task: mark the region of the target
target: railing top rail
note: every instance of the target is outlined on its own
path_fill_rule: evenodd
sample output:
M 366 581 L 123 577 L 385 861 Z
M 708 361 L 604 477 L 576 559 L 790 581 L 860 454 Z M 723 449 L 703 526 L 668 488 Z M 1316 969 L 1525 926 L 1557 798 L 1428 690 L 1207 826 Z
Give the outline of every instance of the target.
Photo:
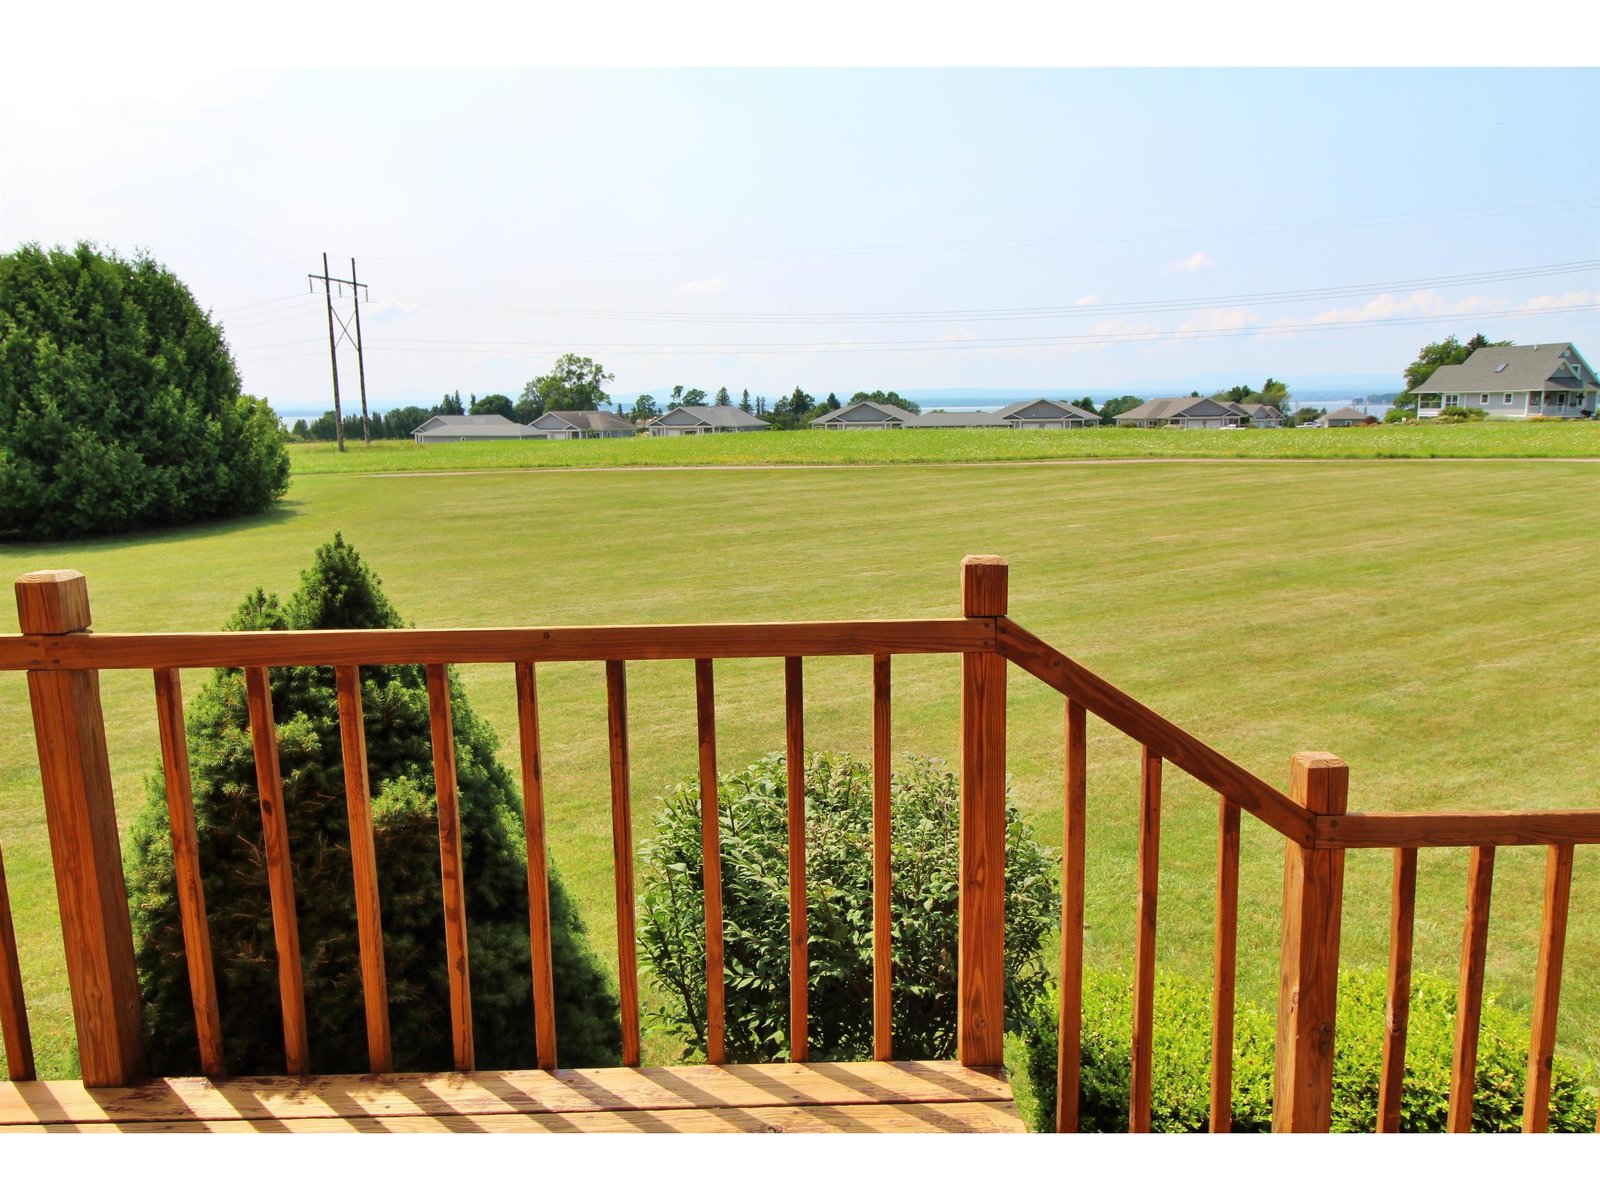
M 1381 848 L 1476 847 L 1506 845 L 1600 844 L 1600 809 L 1581 810 L 1383 813 L 1354 813 L 1316 818 L 1312 846 L 1332 849 Z
M 402 629 L 109 634 L 76 633 L 53 636 L 0 636 L 0 670 L 64 670 L 240 667 L 337 666 L 396 663 L 423 664 L 806 657 L 995 651 L 997 644 L 994 620 L 985 618 L 671 625 L 544 627 L 468 629 Z
M 1285 794 L 1008 619 L 1002 618 L 996 623 L 1001 652 L 1013 662 L 1184 771 L 1299 844 L 1310 845 L 1315 818 Z

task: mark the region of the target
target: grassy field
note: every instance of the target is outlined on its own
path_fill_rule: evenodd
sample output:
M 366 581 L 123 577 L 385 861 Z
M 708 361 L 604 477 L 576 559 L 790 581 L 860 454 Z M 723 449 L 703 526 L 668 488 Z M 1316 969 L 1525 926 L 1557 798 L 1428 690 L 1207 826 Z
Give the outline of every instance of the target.
M 1600 457 L 1600 422 L 1502 422 L 1453 425 L 1394 425 L 1350 428 L 1209 430 L 1097 428 L 1076 430 L 943 429 L 837 432 L 813 431 L 560 441 L 474 442 L 421 446 L 411 442 L 350 443 L 342 457 L 331 442 L 294 445 L 294 471 L 300 475 L 348 471 L 483 470 L 562 467 L 639 466 L 820 465 L 1007 462 L 1088 459 L 1234 459 L 1535 458 Z
M 409 621 L 446 626 L 956 615 L 961 555 L 995 551 L 1012 561 L 1012 616 L 1269 780 L 1284 782 L 1292 750 L 1331 749 L 1352 765 L 1352 809 L 1592 807 L 1600 651 L 1600 557 L 1595 532 L 1600 476 L 1594 464 L 1550 462 L 1107 463 L 1082 471 L 1050 466 L 763 471 L 523 473 L 394 477 L 316 472 L 342 463 L 318 446 L 297 451 L 300 471 L 288 498 L 267 516 L 156 535 L 0 549 L 0 574 L 69 566 L 88 574 L 98 630 L 216 629 L 256 583 L 286 594 L 318 545 L 340 529 L 368 559 Z M 0 678 L 0 826 L 41 1066 L 48 1075 L 73 1071 L 72 1036 L 24 680 Z M 540 670 L 552 850 L 606 956 L 614 950 L 602 668 L 574 663 Z M 1095 964 L 1127 962 L 1132 948 L 1138 752 L 1125 738 L 1091 722 L 1088 941 Z M 1216 800 L 1173 772 L 1163 819 L 1160 961 L 1204 978 L 1210 967 Z M 638 839 L 648 838 L 660 787 L 695 770 L 692 666 L 641 663 L 629 672 Z M 1060 844 L 1061 699 L 1013 669 L 1010 714 L 1012 791 L 1044 841 Z M 1507 1003 L 1527 1009 L 1535 956 L 1543 851 L 1510 848 L 1498 858 L 1488 978 Z M 1579 851 L 1561 1030 L 1562 1045 L 1600 1055 L 1600 852 Z M 1240 961 L 1242 991 L 1264 1000 L 1274 991 L 1283 846 L 1262 825 L 1245 820 Z M 782 744 L 782 665 L 758 661 L 718 667 L 720 754 L 730 768 Z M 894 662 L 895 748 L 955 758 L 958 668 L 951 659 L 908 657 Z M 145 673 L 109 673 L 102 682 L 120 816 L 128 820 L 158 759 L 151 682 Z M 820 660 L 808 667 L 808 741 L 865 754 L 870 740 L 870 663 Z M 546 446 L 390 448 L 346 459 L 375 466 L 438 464 L 478 451 L 527 455 L 727 453 L 789 444 L 786 438 L 733 437 Z M 1416 930 L 1418 969 L 1454 973 L 1466 883 L 1464 851 L 1424 853 Z M 1391 860 L 1379 850 L 1348 855 L 1346 961 L 1383 963 Z M 1197 446 L 1401 436 L 1463 447 L 1512 433 L 1473 428 L 1177 435 Z M 513 681 L 509 668 L 465 667 L 464 684 L 514 760 Z M 910 447 L 921 433 L 797 436 L 795 445 Z M 1515 430 L 1570 455 L 1594 452 L 1596 428 Z M 1039 437 L 1039 446 L 1122 438 L 1117 430 Z M 675 1047 L 655 1036 L 646 1053 L 659 1060 Z

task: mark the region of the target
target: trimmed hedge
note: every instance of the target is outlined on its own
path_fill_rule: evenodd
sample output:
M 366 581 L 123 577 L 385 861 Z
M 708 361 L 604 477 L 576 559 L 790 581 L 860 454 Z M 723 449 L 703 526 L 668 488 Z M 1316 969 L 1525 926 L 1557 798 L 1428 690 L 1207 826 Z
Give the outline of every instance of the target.
M 809 1049 L 813 1060 L 862 1060 L 872 1056 L 872 774 L 869 766 L 844 754 L 810 753 L 806 755 L 809 972 Z M 723 877 L 726 1049 L 729 1061 L 767 1061 L 787 1054 L 789 969 L 786 758 L 779 752 L 719 778 L 719 819 Z M 892 971 L 893 1047 L 896 1058 L 954 1057 L 958 887 L 959 781 L 937 762 L 906 755 L 892 774 Z M 705 956 L 699 783 L 690 778 L 664 795 L 654 838 L 642 848 L 638 937 L 646 961 L 660 983 L 665 1002 L 655 1018 L 693 1052 L 705 1050 Z M 1006 1011 L 1011 1028 L 1049 984 L 1042 945 L 1057 923 L 1055 855 L 1035 842 L 1021 813 L 1008 804 L 1006 843 Z
M 1211 1002 L 1210 987 L 1185 977 L 1159 972 L 1156 979 L 1151 1127 L 1156 1132 L 1198 1132 L 1208 1128 Z M 1080 1126 L 1085 1132 L 1125 1132 L 1128 1124 L 1133 987 L 1126 973 L 1087 971 L 1084 984 Z M 1375 1130 L 1387 983 L 1381 970 L 1340 971 L 1332 1126 L 1335 1132 L 1370 1132 Z M 1401 1128 L 1404 1132 L 1442 1132 L 1446 1128 L 1456 993 L 1454 981 L 1419 973 L 1413 979 Z M 1486 998 L 1481 1023 L 1473 1127 L 1478 1133 L 1519 1130 L 1530 1031 L 1522 1018 Z M 1237 1006 L 1234 1067 L 1233 1126 L 1237 1132 L 1266 1132 L 1271 1126 L 1276 1013 L 1242 999 Z M 1053 989 L 1030 1007 L 1023 1035 L 1023 1067 L 1034 1098 L 1029 1127 L 1046 1131 L 1053 1126 L 1056 1092 L 1058 994 Z M 1597 1077 L 1593 1066 L 1557 1057 L 1552 1074 L 1550 1130 L 1591 1133 L 1596 1127 Z
M 0 256 L 0 539 L 46 540 L 104 534 L 259 512 L 285 493 L 290 482 L 285 430 L 264 400 L 246 395 L 221 329 L 173 274 L 142 252 L 130 261 L 81 242 L 70 250 L 28 244 Z

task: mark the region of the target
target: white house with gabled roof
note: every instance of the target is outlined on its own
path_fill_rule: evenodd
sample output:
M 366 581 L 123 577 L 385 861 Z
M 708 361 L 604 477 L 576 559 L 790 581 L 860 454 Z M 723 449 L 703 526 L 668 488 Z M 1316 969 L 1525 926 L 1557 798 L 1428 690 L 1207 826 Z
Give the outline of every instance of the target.
M 1412 390 L 1418 401 L 1418 417 L 1433 418 L 1448 409 L 1478 409 L 1491 417 L 1528 418 L 1533 417 L 1594 418 L 1600 381 L 1572 343 L 1551 343 L 1525 346 L 1481 346 L 1462 363 L 1438 367 L 1424 384 Z

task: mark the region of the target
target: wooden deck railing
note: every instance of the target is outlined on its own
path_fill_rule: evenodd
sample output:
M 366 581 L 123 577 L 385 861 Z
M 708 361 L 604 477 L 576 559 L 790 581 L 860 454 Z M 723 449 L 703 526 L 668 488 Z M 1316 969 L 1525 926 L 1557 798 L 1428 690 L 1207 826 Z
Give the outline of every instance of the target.
M 1329 753 L 1295 754 L 1286 795 L 1015 624 L 1007 617 L 1007 564 L 983 555 L 963 560 L 960 619 L 591 628 L 92 634 L 86 579 L 74 571 L 30 573 L 16 582 L 21 635 L 0 638 L 0 669 L 27 672 L 82 1076 L 88 1086 L 126 1085 L 141 1075 L 140 1006 L 98 682 L 100 670 L 145 669 L 153 675 L 180 911 L 203 1070 L 216 1077 L 227 1073 L 195 829 L 179 675 L 180 668 L 242 668 L 246 684 L 276 945 L 287 1073 L 307 1074 L 309 1061 L 294 890 L 268 670 L 295 665 L 335 668 L 370 1069 L 388 1072 L 392 1058 L 359 672 L 362 664 L 415 663 L 427 667 L 454 1067 L 474 1069 L 471 991 L 448 664 L 506 663 L 514 673 L 527 846 L 533 1011 L 539 1069 L 557 1066 L 537 663 L 586 661 L 605 664 L 623 1062 L 640 1063 L 626 663 L 640 660 L 693 659 L 703 821 L 708 1059 L 725 1059 L 721 863 L 715 803 L 717 772 L 715 661 L 737 657 L 784 660 L 789 840 L 790 1043 L 795 1062 L 807 1056 L 803 659 L 850 655 L 873 660 L 873 1057 L 891 1060 L 890 702 L 894 654 L 961 655 L 957 1055 L 963 1065 L 996 1071 L 1002 1065 L 1004 1026 L 1004 886 L 1007 664 L 1015 664 L 1065 696 L 1065 781 L 1058 1129 L 1077 1129 L 1082 1014 L 1087 716 L 1096 716 L 1138 743 L 1141 767 L 1130 1128 L 1150 1128 L 1162 771 L 1170 763 L 1220 796 L 1210 1128 L 1226 1132 L 1230 1119 L 1241 812 L 1252 814 L 1286 839 L 1274 1128 L 1291 1132 L 1329 1128 L 1344 851 L 1392 847 L 1395 867 L 1388 1029 L 1384 1045 L 1381 1129 L 1398 1129 L 1418 847 L 1472 846 L 1449 1126 L 1469 1128 L 1495 845 L 1549 845 L 1524 1128 L 1545 1128 L 1574 844 L 1600 842 L 1600 812 L 1365 815 L 1347 812 L 1348 768 Z M 12 1080 L 30 1079 L 34 1068 L 2 863 L 0 867 L 0 1025 Z

